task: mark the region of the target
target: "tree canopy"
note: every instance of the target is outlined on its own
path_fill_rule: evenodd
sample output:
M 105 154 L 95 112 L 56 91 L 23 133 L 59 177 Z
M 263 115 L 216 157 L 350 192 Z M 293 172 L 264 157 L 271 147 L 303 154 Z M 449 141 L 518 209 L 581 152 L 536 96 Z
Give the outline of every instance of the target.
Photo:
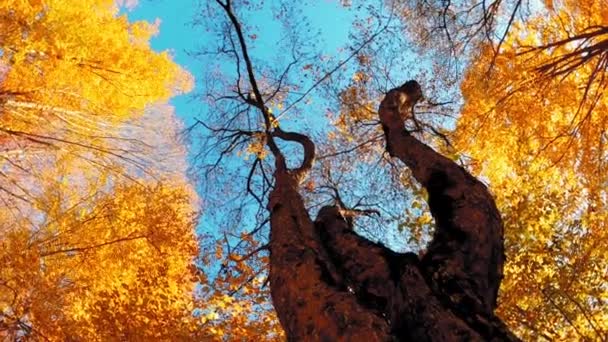
M 190 334 L 193 320 L 195 275 L 191 264 L 198 251 L 194 230 L 197 197 L 185 176 L 185 149 L 176 139 L 181 128 L 169 106 L 162 105 L 171 95 L 190 89 L 190 76 L 172 61 L 168 54 L 154 52 L 147 43 L 156 28 L 147 22 L 128 23 L 113 1 L 38 1 L 34 2 L 8 1 L 1 4 L 0 65 L 2 69 L 0 84 L 1 207 L 0 240 L 2 244 L 0 280 L 0 336 L 8 340 L 106 340 L 168 338 Z
M 604 0 L 457 0 L 343 1 L 326 5 L 337 16 L 331 24 L 314 21 L 316 2 L 221 0 L 193 2 L 191 36 L 199 50 L 189 52 L 204 68 L 185 71 L 168 51 L 155 51 L 149 44 L 162 22 L 130 21 L 122 1 L 11 0 L 0 3 L 0 337 L 9 340 L 208 341 L 239 340 L 348 340 L 354 337 L 372 340 L 495 340 L 602 341 L 608 339 L 608 169 L 608 104 L 604 92 L 608 84 L 608 8 Z M 178 117 L 169 99 L 189 91 L 201 112 Z M 322 28 L 346 24 L 343 38 Z

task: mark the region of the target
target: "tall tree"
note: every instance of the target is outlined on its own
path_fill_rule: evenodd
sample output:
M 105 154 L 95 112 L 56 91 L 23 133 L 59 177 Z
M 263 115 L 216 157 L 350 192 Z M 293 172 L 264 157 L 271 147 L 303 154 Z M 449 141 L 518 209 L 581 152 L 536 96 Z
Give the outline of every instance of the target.
M 77 2 L 48 0 L 44 1 L 3 1 L 0 5 L 0 128 L 0 245 L 0 338 L 14 340 L 135 340 L 191 338 L 196 321 L 193 315 L 195 273 L 192 262 L 198 250 L 194 233 L 197 198 L 185 176 L 185 147 L 176 139 L 181 127 L 170 107 L 163 104 L 170 96 L 189 89 L 190 76 L 173 62 L 167 53 L 156 53 L 149 47 L 149 39 L 157 30 L 157 26 L 145 22 L 129 23 L 125 15 L 121 16 L 115 1 L 87 1 Z
M 2 48 L 0 86 L 0 110 L 2 114 L 0 125 L 0 140 L 2 161 L 6 168 L 0 182 L 1 196 L 10 201 L 29 201 L 30 177 L 33 172 L 43 166 L 47 156 L 60 155 L 92 160 L 89 164 L 97 164 L 94 168 L 105 167 L 112 170 L 119 163 L 144 171 L 149 167 L 145 165 L 150 156 L 146 143 L 126 136 L 130 126 L 138 127 L 147 107 L 167 100 L 171 95 L 190 89 L 190 76 L 171 61 L 169 54 L 153 52 L 147 42 L 157 29 L 154 25 L 146 22 L 129 23 L 126 16 L 118 16 L 118 8 L 114 1 L 83 1 L 76 4 L 68 1 L 51 0 L 31 2 L 6 1 L 1 4 L 0 43 Z
M 495 56 L 488 47 L 482 49 L 477 60 L 467 73 L 462 86 L 465 102 L 454 140 L 459 149 L 463 150 L 475 165 L 474 170 L 488 179 L 494 188 L 499 206 L 505 215 L 508 253 L 513 256 L 506 266 L 506 280 L 503 290 L 501 315 L 524 336 L 531 339 L 577 339 L 604 340 L 607 335 L 606 289 L 601 285 L 606 263 L 606 151 L 605 147 L 607 130 L 605 90 L 608 84 L 605 79 L 607 48 L 603 47 L 607 36 L 600 32 L 608 25 L 606 8 L 601 1 L 575 2 L 564 1 L 553 5 L 549 10 L 550 16 L 537 16 L 514 28 L 506 38 L 501 52 Z M 479 71 L 489 68 L 490 62 L 494 64 L 491 78 L 480 77 Z
M 234 81 L 223 77 L 220 81 L 232 91 L 209 97 L 220 115 L 199 121 L 211 134 L 217 152 L 210 168 L 228 169 L 219 161 L 238 149 L 249 155 L 246 172 L 237 172 L 254 205 L 268 205 L 270 216 L 258 212 L 259 223 L 250 232 L 263 241 L 269 219 L 270 285 L 278 315 L 288 336 L 316 339 L 322 333 L 337 339 L 355 333 L 375 339 L 419 333 L 417 326 L 428 332 L 431 319 L 400 332 L 405 286 L 385 275 L 402 267 L 401 271 L 416 273 L 418 257 L 423 261 L 421 276 L 430 278 L 425 307 L 435 308 L 431 297 L 445 298 L 437 306 L 452 307 L 454 331 L 483 339 L 515 339 L 492 313 L 498 287 L 493 279 L 501 279 L 501 257 L 492 255 L 492 266 L 467 268 L 464 255 L 483 254 L 469 234 L 446 233 L 446 215 L 477 217 L 475 206 L 498 221 L 505 220 L 506 254 L 505 280 L 497 312 L 519 336 L 528 339 L 604 339 L 606 315 L 603 279 L 605 240 L 601 210 L 605 206 L 604 149 L 603 91 L 605 87 L 605 9 L 601 1 L 547 1 L 542 3 L 519 1 L 496 1 L 486 6 L 480 1 L 387 1 L 398 17 L 408 19 L 402 27 L 378 13 L 356 23 L 358 39 L 334 69 L 329 60 L 322 56 L 323 66 L 308 63 L 307 55 L 293 48 L 282 69 L 264 66 L 254 57 L 257 35 L 249 32 L 247 23 L 239 22 L 240 2 L 217 2 L 228 18 L 223 27 L 220 53 L 235 63 Z M 371 197 L 343 196 L 351 187 L 358 188 L 363 182 L 370 193 L 381 187 L 392 205 L 399 186 L 405 186 L 405 212 L 412 216 L 402 224 L 413 233 L 409 236 L 425 247 L 418 256 L 393 253 L 352 233 L 352 228 L 374 238 L 386 232 L 352 224 L 371 221 L 379 211 L 358 206 Z M 421 62 L 428 98 L 418 103 L 414 110 L 387 110 L 396 91 L 389 91 L 392 69 L 401 67 L 387 51 L 403 51 L 403 35 L 420 48 L 420 58 L 436 52 L 431 75 Z M 284 127 L 294 128 L 285 118 L 301 119 L 296 110 L 319 87 L 339 93 L 339 114 L 326 113 L 334 125 L 327 140 L 312 133 L 305 135 L 283 131 Z M 455 165 L 464 165 L 491 187 L 502 215 L 498 215 L 491 196 L 484 189 L 484 200 L 458 201 L 455 187 L 471 195 L 486 187 Z M 436 166 L 454 177 L 470 181 L 439 181 L 439 201 L 421 168 Z M 436 98 L 458 95 L 462 71 L 466 70 L 462 88 L 464 104 L 455 132 L 449 132 L 458 108 Z M 497 228 L 488 232 L 490 251 L 501 253 L 502 235 Z M 359 171 L 368 164 L 389 169 L 378 182 L 371 174 Z M 462 272 L 440 272 L 447 278 L 428 276 L 449 263 Z M 383 154 L 382 139 L 391 146 L 410 146 L 399 154 L 396 147 Z M 309 88 L 299 83 L 298 72 L 314 79 Z M 388 158 L 388 153 L 401 160 L 411 169 L 409 173 Z M 422 145 L 432 145 L 450 158 L 442 158 Z M 441 339 L 441 327 L 433 328 L 434 334 L 420 338 Z M 354 325 L 340 319 L 339 313 L 348 311 Z M 485 284 L 474 281 L 476 272 L 485 272 Z M 432 217 L 436 220 L 436 231 L 429 245 Z M 292 157 L 305 150 L 302 162 L 292 161 Z M 323 206 L 314 222 L 309 213 Z M 348 81 L 336 74 L 353 75 Z M 379 113 L 374 109 L 384 97 Z M 466 329 L 458 325 L 457 320 L 466 322 Z M 386 133 L 391 126 L 398 134 Z M 357 203 L 349 208 L 344 202 Z
M 508 260 L 499 313 L 518 334 L 528 339 L 576 339 L 603 340 L 607 337 L 605 290 L 601 285 L 606 257 L 603 253 L 606 243 L 603 213 L 605 180 L 605 114 L 606 64 L 608 60 L 607 9 L 603 1 L 503 1 L 399 2 L 407 19 L 416 22 L 410 29 L 419 32 L 423 48 L 438 52 L 436 60 L 440 65 L 459 65 L 465 72 L 461 86 L 464 103 L 452 141 L 461 159 L 471 166 L 472 170 L 489 181 L 496 194 L 498 205 L 505 218 Z
M 268 92 L 269 87 L 258 81 L 243 27 L 230 1 L 217 3 L 227 17 L 225 36 L 230 45 L 228 53 L 237 63 L 237 81 L 232 88 L 236 95 L 223 98 L 240 102 L 244 108 L 218 128 L 200 122 L 228 145 L 220 155 L 230 152 L 239 141 L 253 141 L 256 158 L 247 181 L 248 189 L 260 203 L 267 203 L 270 224 L 269 251 L 269 281 L 274 307 L 289 340 L 338 340 L 367 339 L 375 341 L 394 340 L 517 340 L 494 314 L 504 259 L 502 222 L 493 200 L 486 187 L 453 161 L 442 156 L 414 137 L 405 127 L 404 119 L 412 117 L 411 110 L 422 97 L 422 90 L 416 81 L 410 81 L 398 88 L 390 91 L 380 105 L 379 118 L 385 137 L 388 154 L 404 163 L 427 192 L 430 209 L 437 223 L 436 234 L 424 255 L 394 253 L 383 245 L 370 242 L 352 232 L 354 215 L 367 211 L 349 209 L 341 202 L 321 208 L 314 223 L 298 190 L 315 164 L 315 145 L 308 135 L 284 130 L 268 103 L 280 91 Z M 272 173 L 266 200 L 258 197 L 249 186 L 253 175 L 264 156 L 265 147 L 270 152 Z M 300 162 L 289 161 L 284 147 L 278 141 L 297 143 L 303 153 Z M 260 125 L 238 126 L 247 116 L 258 114 Z

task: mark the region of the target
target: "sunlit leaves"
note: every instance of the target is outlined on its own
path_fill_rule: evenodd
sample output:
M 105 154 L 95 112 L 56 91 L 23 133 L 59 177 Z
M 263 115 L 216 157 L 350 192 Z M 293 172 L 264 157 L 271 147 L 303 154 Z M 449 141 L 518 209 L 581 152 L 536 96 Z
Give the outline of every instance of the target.
M 267 270 L 268 256 L 259 243 L 250 235 L 244 233 L 237 239 L 231 239 L 227 238 L 216 241 L 213 247 L 215 260 L 205 256 L 204 269 L 211 270 L 219 268 L 212 281 L 205 281 L 197 292 L 197 307 L 195 314 L 200 325 L 202 337 L 209 340 L 220 341 L 226 336 L 230 336 L 230 340 L 247 340 L 282 341 L 284 333 L 277 319 L 270 301 L 270 290 L 267 281 Z M 239 240 L 235 246 L 230 247 L 229 240 Z
M 3 175 L 0 181 L 1 196 L 10 200 L 32 201 L 35 180 L 41 177 L 35 171 L 54 167 L 54 160 L 68 158 L 79 159 L 77 168 L 87 168 L 113 170 L 115 174 L 124 173 L 117 164 L 146 173 L 153 171 L 145 155 L 149 155 L 150 147 L 144 136 L 129 136 L 132 130 L 152 124 L 144 114 L 155 110 L 150 108 L 177 93 L 189 90 L 191 86 L 191 77 L 172 61 L 167 52 L 157 53 L 151 50 L 148 41 L 157 29 L 157 25 L 144 22 L 128 23 L 126 16 L 119 16 L 115 2 L 108 0 L 75 2 L 58 0 L 33 2 L 5 1 L 0 4 L 0 67 L 0 110 L 2 117 L 0 124 L 0 162 L 3 167 Z
M 140 110 L 151 101 L 166 100 L 174 91 L 189 90 L 189 77 L 176 65 L 172 63 L 167 53 L 158 54 L 152 52 L 147 42 L 157 28 L 145 22 L 129 23 L 125 16 L 117 17 L 118 9 L 111 0 L 94 0 L 74 2 L 58 0 L 49 0 L 35 3 L 16 1 L 3 2 L 0 8 L 4 14 L 0 22 L 3 52 L 2 61 L 10 67 L 1 88 L 2 94 L 13 95 L 14 101 L 24 101 L 58 107 L 65 110 L 86 111 L 119 119 L 132 114 L 136 110 Z
M 193 234 L 194 216 L 192 194 L 185 191 L 182 185 L 176 187 L 128 185 L 115 187 L 111 193 L 99 195 L 93 203 L 71 203 L 44 219 L 36 231 L 32 231 L 27 222 L 2 229 L 2 242 L 9 247 L 2 250 L 2 259 L 6 261 L 1 274 L 2 321 L 9 328 L 1 333 L 6 336 L 33 329 L 47 338 L 60 339 L 78 336 L 89 339 L 120 338 L 127 336 L 173 336 L 186 332 L 193 307 L 193 285 L 190 264 L 197 252 Z
M 49 1 L 5 1 L 0 4 L 0 172 L 0 261 L 0 337 L 5 339 L 54 340 L 168 340 L 191 338 L 196 326 L 193 316 L 195 271 L 191 264 L 198 251 L 194 231 L 197 202 L 193 191 L 185 178 L 185 149 L 175 137 L 181 126 L 171 108 L 162 104 L 171 96 L 191 88 L 191 79 L 167 54 L 153 52 L 148 43 L 158 26 L 144 22 L 129 23 L 126 16 L 119 16 L 115 1 Z
M 549 49 L 535 49 L 588 31 L 588 27 L 608 25 L 599 1 L 568 2 L 550 2 L 551 15 L 532 18 L 524 24 L 514 26 L 499 55 L 486 46 L 469 70 L 462 86 L 465 103 L 456 133 L 456 145 L 476 161 L 473 170 L 489 181 L 505 220 L 508 258 L 501 295 L 500 315 L 524 338 L 535 339 L 542 337 L 562 340 L 575 339 L 601 339 L 606 336 L 605 321 L 608 314 L 605 309 L 607 288 L 601 285 L 605 278 L 607 241 L 606 218 L 606 157 L 607 105 L 604 94 L 606 86 L 602 55 L 589 55 L 584 64 L 554 64 L 578 48 L 595 45 L 600 37 L 556 45 Z

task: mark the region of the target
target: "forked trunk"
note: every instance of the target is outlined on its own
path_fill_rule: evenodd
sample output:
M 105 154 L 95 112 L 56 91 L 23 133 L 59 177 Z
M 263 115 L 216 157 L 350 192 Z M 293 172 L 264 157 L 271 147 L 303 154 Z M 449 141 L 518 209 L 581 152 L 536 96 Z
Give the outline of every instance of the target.
M 353 232 L 350 220 L 346 220 L 338 206 L 324 207 L 313 224 L 298 192 L 298 174 L 279 167 L 275 173 L 275 187 L 270 197 L 269 208 L 271 212 L 270 283 L 274 305 L 289 341 L 513 341 L 518 340 L 494 314 L 498 289 L 500 285 L 504 260 L 503 225 L 492 196 L 484 185 L 455 163 L 419 141 L 405 130 L 403 118 L 421 94 L 417 82 L 411 81 L 389 92 L 381 104 L 379 114 L 390 155 L 401 160 L 428 192 L 430 209 L 436 223 L 435 235 L 422 259 L 412 253 L 398 254 L 358 236 Z

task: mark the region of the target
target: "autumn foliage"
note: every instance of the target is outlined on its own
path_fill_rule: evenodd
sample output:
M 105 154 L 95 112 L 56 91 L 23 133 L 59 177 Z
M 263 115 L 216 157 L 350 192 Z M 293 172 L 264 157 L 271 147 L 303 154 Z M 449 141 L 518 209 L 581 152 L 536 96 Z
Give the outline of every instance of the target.
M 0 68 L 0 162 L 2 166 L 0 224 L 0 335 L 3 339 L 54 340 L 133 340 L 170 339 L 187 336 L 193 332 L 194 288 L 195 281 L 192 263 L 198 250 L 194 232 L 197 198 L 181 171 L 161 174 L 166 162 L 158 155 L 173 154 L 173 160 L 183 163 L 183 148 L 167 139 L 168 146 L 154 147 L 135 127 L 146 126 L 152 138 L 156 120 L 164 120 L 165 127 L 179 128 L 168 107 L 151 108 L 174 94 L 188 90 L 191 82 L 188 74 L 175 64 L 167 53 L 154 53 L 147 43 L 156 28 L 147 22 L 129 23 L 112 1 L 7 1 L 0 3 Z
M 485 177 L 491 185 L 505 219 L 508 256 L 501 298 L 500 314 L 526 339 L 548 338 L 562 340 L 586 339 L 601 340 L 606 337 L 608 321 L 604 270 L 608 267 L 606 213 L 606 132 L 608 125 L 605 72 L 608 61 L 605 47 L 603 53 L 581 56 L 577 49 L 606 43 L 608 35 L 598 34 L 585 38 L 573 39 L 577 34 L 582 35 L 608 25 L 608 9 L 602 1 L 546 2 L 549 17 L 540 15 L 514 27 L 505 41 L 499 54 L 495 57 L 490 47 L 485 47 L 468 71 L 462 84 L 465 102 L 455 134 L 456 143 L 474 162 L 474 170 Z M 534 48 L 553 45 L 550 49 Z M 571 40 L 566 44 L 557 44 L 565 40 Z
M 505 262 L 495 318 L 521 339 L 535 341 L 603 341 L 608 339 L 608 100 L 608 6 L 605 0 L 547 0 L 449 1 L 390 0 L 379 7 L 365 7 L 366 2 L 342 1 L 343 11 L 357 10 L 349 43 L 337 62 L 323 54 L 311 58 L 306 33 L 291 26 L 289 4 L 273 13 L 294 43 L 286 57 L 257 68 L 267 58 L 256 45 L 265 33 L 248 24 L 245 13 L 263 8 L 248 1 L 209 1 L 205 19 L 221 29 L 214 55 L 203 73 L 210 89 L 202 105 L 210 110 L 191 127 L 184 127 L 168 100 L 193 89 L 194 77 L 173 61 L 171 53 L 154 51 L 149 42 L 159 29 L 159 22 L 129 21 L 119 0 L 9 0 L 0 2 L 0 339 L 10 341 L 280 341 L 286 338 L 270 298 L 269 274 L 272 207 L 280 224 L 304 217 L 325 205 L 350 203 L 357 232 L 379 243 L 390 240 L 423 258 L 436 225 L 427 204 L 430 194 L 386 152 L 386 134 L 378 118 L 379 104 L 391 87 L 407 78 L 391 69 L 406 70 L 422 81 L 424 96 L 404 118 L 409 134 L 462 166 L 487 187 L 504 221 Z M 277 188 L 278 164 L 288 179 L 302 152 L 287 145 L 299 141 L 282 127 L 309 134 L 317 144 L 316 164 L 307 176 L 292 182 L 289 213 L 268 198 Z M 352 283 L 340 294 L 347 298 L 359 284 Z M 184 136 L 208 139 L 186 145 Z M 390 221 L 394 231 L 377 228 Z M 211 197 L 218 193 L 225 207 Z M 399 204 L 397 192 L 406 198 Z

